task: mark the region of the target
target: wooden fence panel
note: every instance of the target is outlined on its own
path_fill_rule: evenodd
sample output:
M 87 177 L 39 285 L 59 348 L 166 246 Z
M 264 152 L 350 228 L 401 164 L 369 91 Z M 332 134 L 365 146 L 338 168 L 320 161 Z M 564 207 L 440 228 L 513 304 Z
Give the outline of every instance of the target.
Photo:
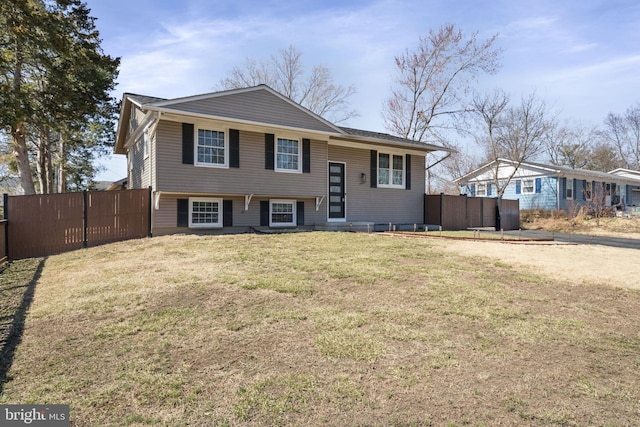
M 7 246 L 7 226 L 8 222 L 5 220 L 0 220 L 0 263 L 7 259 L 8 255 Z
M 425 204 L 424 208 L 425 216 L 425 224 L 434 225 L 440 225 L 441 221 L 441 216 L 440 218 L 441 210 L 441 199 L 440 195 L 425 195 Z
M 447 230 L 462 230 L 467 228 L 496 227 L 496 199 L 494 198 L 458 196 L 440 194 L 442 195 L 425 195 L 425 225 L 438 225 Z M 505 230 L 515 230 L 519 228 L 519 200 L 503 200 L 503 211 L 501 228 Z
M 483 210 L 482 227 L 495 227 L 496 223 L 496 198 L 477 198 L 482 200 Z
M 503 199 L 502 202 L 501 228 L 505 230 L 518 230 L 520 227 L 519 204 L 519 200 L 507 200 Z
M 6 251 L 9 259 L 17 259 L 50 255 L 111 242 L 144 237 L 150 235 L 150 189 L 135 189 L 109 192 L 86 192 L 22 196 L 7 196 L 5 207 L 7 222 L 8 245 Z
M 9 242 L 9 258 L 16 259 L 44 256 L 78 249 L 83 247 L 83 193 L 68 193 L 66 194 L 32 195 L 24 196 L 8 196 L 8 204 L 5 208 L 7 213 Z
M 447 195 L 441 195 L 443 204 L 442 213 L 442 227 L 446 230 L 458 230 L 467 228 L 466 197 Z
M 141 238 L 149 235 L 149 217 L 150 201 L 149 190 L 144 189 L 98 192 L 89 192 L 87 197 L 87 246 L 92 246 L 134 238 Z
M 467 228 L 474 228 L 483 227 L 483 199 L 479 198 L 472 198 L 466 197 L 467 219 Z

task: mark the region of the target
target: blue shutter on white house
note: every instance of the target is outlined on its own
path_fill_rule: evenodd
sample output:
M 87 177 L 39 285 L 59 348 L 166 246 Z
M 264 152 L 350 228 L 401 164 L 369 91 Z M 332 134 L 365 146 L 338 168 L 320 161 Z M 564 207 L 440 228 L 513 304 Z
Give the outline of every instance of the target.
M 567 186 L 567 178 L 562 178 L 560 182 L 560 189 L 561 199 L 566 199 L 566 198 L 567 190 L 566 192 Z
M 535 193 L 541 193 L 541 178 L 536 178 L 535 181 Z
M 582 200 L 586 200 L 586 180 L 582 180 L 583 184 L 582 189 L 583 187 L 582 194 Z
M 521 180 L 517 180 L 515 181 L 516 189 L 516 194 L 521 194 Z
M 474 197 L 475 197 L 476 192 L 476 188 L 475 184 L 471 184 L 470 186 L 471 196 Z
M 487 183 L 487 196 L 491 196 L 492 189 L 492 185 L 491 183 Z

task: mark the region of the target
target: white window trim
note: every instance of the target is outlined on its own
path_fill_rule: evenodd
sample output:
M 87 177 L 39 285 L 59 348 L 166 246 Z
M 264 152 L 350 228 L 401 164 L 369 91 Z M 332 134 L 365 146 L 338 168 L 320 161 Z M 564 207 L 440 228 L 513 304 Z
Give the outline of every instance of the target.
M 297 225 L 297 215 L 296 208 L 297 204 L 296 200 L 284 199 L 270 199 L 269 202 L 269 227 L 291 227 Z M 288 223 L 272 222 L 273 215 L 272 208 L 274 204 L 292 204 L 292 222 Z
M 531 194 L 535 194 L 535 188 L 536 182 L 535 178 L 524 178 L 521 180 L 522 190 L 521 188 L 521 193 L 524 195 Z M 525 181 L 531 181 L 532 183 L 532 187 L 531 185 L 532 191 L 525 191 L 525 189 L 527 186 L 525 185 Z
M 388 188 L 405 189 L 406 185 L 406 156 L 404 153 L 392 152 L 380 152 L 380 150 L 377 154 L 377 181 L 377 187 L 382 188 Z M 389 155 L 389 184 L 381 184 L 379 181 L 380 159 L 381 154 Z M 401 156 L 403 160 L 402 181 L 400 185 L 396 184 L 392 184 L 393 180 L 393 156 Z
M 189 228 L 222 228 L 223 224 L 223 200 L 220 198 L 194 197 L 191 197 L 189 200 Z M 193 206 L 193 202 L 205 202 L 218 203 L 219 209 L 218 222 L 214 223 L 203 223 L 205 224 L 198 223 L 196 224 L 192 223 Z
M 476 185 L 476 189 L 475 196 L 478 197 L 486 197 L 487 195 L 487 184 L 485 183 L 479 183 L 477 184 Z M 484 189 L 483 190 L 481 195 L 480 188 Z
M 302 145 L 301 138 L 291 136 L 283 135 L 275 135 L 274 140 L 274 170 L 278 172 L 291 173 L 302 173 L 302 166 L 303 160 Z M 283 139 L 293 141 L 297 141 L 298 147 L 298 168 L 296 169 L 278 168 L 278 140 Z
M 194 127 L 194 166 L 200 167 L 219 168 L 229 168 L 229 128 L 217 128 L 214 126 L 209 126 L 197 124 Z M 216 132 L 223 132 L 224 136 L 224 164 L 201 162 L 198 161 L 198 154 L 199 130 L 211 131 Z
M 574 192 L 574 179 L 572 179 L 566 178 L 565 193 L 565 198 L 568 200 L 573 200 L 574 198 L 573 194 Z M 568 192 L 570 188 L 571 192 L 570 196 Z

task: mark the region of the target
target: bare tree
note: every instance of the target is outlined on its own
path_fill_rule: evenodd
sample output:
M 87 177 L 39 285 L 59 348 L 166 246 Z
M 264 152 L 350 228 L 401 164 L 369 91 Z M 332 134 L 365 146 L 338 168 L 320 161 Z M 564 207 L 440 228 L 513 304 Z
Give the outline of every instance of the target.
M 587 169 L 606 172 L 625 166 L 624 161 L 619 156 L 617 150 L 605 141 L 601 141 L 595 143 L 591 151 L 591 154 L 588 162 L 585 168 Z
M 418 141 L 435 141 L 446 144 L 446 139 L 441 131 L 455 128 L 450 119 L 468 110 L 464 107 L 471 81 L 483 73 L 495 74 L 500 67 L 499 60 L 501 51 L 494 46 L 497 34 L 484 41 L 479 41 L 477 32 L 467 37 L 453 25 L 449 24 L 442 27 L 437 31 L 430 30 L 427 37 L 420 37 L 417 48 L 413 51 L 406 50 L 403 54 L 395 58 L 397 73 L 391 96 L 384 104 L 383 115 L 387 129 L 394 134 Z
M 313 67 L 310 74 L 306 75 L 302 59 L 302 52 L 290 45 L 287 49 L 281 49 L 267 61 L 258 61 L 254 59 L 247 59 L 244 67 L 234 67 L 229 76 L 220 82 L 220 86 L 224 89 L 235 89 L 265 84 L 317 114 L 334 123 L 342 123 L 357 116 L 357 112 L 350 107 L 349 99 L 356 91 L 354 86 L 342 86 L 334 83 L 330 70 L 321 64 Z
M 475 140 L 484 148 L 487 159 L 493 163 L 492 180 L 496 188 L 498 217 L 502 214 L 502 198 L 507 187 L 522 163 L 535 158 L 545 149 L 545 136 L 555 128 L 554 118 L 550 118 L 546 103 L 534 94 L 522 98 L 520 104 L 513 107 L 509 107 L 509 96 L 500 90 L 495 90 L 492 94 L 481 96 L 476 95 L 472 103 L 475 115 L 480 126 Z M 513 167 L 509 173 L 500 173 L 500 159 L 510 160 Z
M 601 134 L 608 143 L 613 146 L 622 162 L 624 167 L 632 169 L 640 169 L 640 102 L 633 106 L 628 108 L 624 114 L 618 114 L 610 113 L 605 120 L 605 128 Z
M 597 129 L 589 128 L 582 124 L 565 121 L 562 125 L 558 126 L 547 133 L 545 137 L 546 143 L 546 148 L 551 164 L 570 167 L 574 169 L 587 168 L 591 165 L 592 153 L 597 136 Z

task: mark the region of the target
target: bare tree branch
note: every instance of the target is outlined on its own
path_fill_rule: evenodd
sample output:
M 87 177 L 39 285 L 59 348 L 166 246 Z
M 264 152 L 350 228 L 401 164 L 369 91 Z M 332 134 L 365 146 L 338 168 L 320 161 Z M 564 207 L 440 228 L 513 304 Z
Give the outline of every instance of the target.
M 253 59 L 247 59 L 244 67 L 234 67 L 229 75 L 219 83 L 223 89 L 232 89 L 248 87 L 265 84 L 315 113 L 336 124 L 343 123 L 359 115 L 350 107 L 349 99 L 356 91 L 355 86 L 343 86 L 335 84 L 329 69 L 321 65 L 314 66 L 310 74 L 305 74 L 302 58 L 302 52 L 290 45 L 288 48 L 279 50 L 277 54 L 272 55 L 269 61 L 257 61 Z
M 499 58 L 501 51 L 493 46 L 497 36 L 495 35 L 483 42 L 478 41 L 478 33 L 473 33 L 467 38 L 453 24 L 442 26 L 437 32 L 431 30 L 427 37 L 421 37 L 415 51 L 406 50 L 403 54 L 395 58 L 397 74 L 391 97 L 385 102 L 383 115 L 387 129 L 394 134 L 420 141 L 434 140 L 441 141 L 445 140 L 438 130 L 455 128 L 455 124 L 448 121 L 457 115 L 468 112 L 464 100 L 470 92 L 470 82 L 483 73 L 495 74 L 500 67 Z

